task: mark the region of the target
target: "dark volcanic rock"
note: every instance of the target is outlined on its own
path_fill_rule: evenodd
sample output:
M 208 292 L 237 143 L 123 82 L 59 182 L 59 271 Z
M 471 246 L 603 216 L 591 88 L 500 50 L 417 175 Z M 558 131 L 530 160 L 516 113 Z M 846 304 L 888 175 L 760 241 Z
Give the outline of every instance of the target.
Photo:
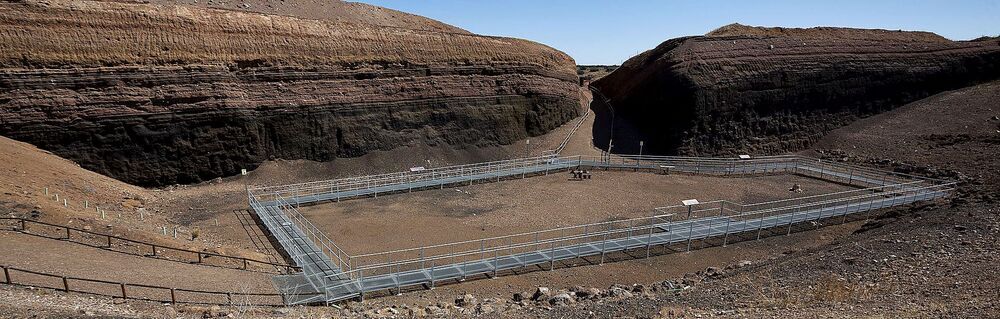
M 673 39 L 630 59 L 613 73 L 595 82 L 592 86 L 602 94 L 596 94 L 594 107 L 597 117 L 594 132 L 596 145 L 607 148 L 613 117 L 614 145 L 612 151 L 616 153 L 637 153 L 640 141 L 645 141 L 645 153 L 672 154 L 727 154 L 742 153 L 765 154 L 797 150 L 806 147 L 825 132 L 867 115 L 881 112 L 942 91 L 1000 78 L 1000 42 L 993 40 L 954 42 L 930 33 L 832 28 L 791 29 L 750 27 L 731 25 L 702 36 Z
M 547 132 L 579 114 L 574 60 L 559 51 L 525 40 L 481 36 L 452 30 L 436 31 L 429 19 L 411 29 L 397 26 L 300 19 L 284 16 L 148 4 L 56 0 L 0 3 L 0 46 L 0 130 L 1 135 L 28 142 L 74 161 L 86 168 L 136 184 L 153 185 L 196 182 L 238 173 L 241 168 L 253 168 L 268 159 L 305 159 L 323 161 L 412 145 L 443 145 L 460 148 L 502 145 Z

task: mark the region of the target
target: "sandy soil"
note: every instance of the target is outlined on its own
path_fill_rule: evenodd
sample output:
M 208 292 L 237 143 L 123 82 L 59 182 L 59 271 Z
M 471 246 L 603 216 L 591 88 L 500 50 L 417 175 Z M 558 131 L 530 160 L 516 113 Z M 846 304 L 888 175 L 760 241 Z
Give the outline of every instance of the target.
M 790 175 L 769 176 L 753 178 L 733 178 L 678 175 L 663 175 L 622 171 L 594 171 L 592 180 L 575 181 L 565 172 L 542 176 L 462 187 L 398 194 L 301 207 L 299 211 L 351 254 L 368 253 L 527 232 L 617 219 L 649 216 L 655 207 L 679 205 L 681 200 L 696 198 L 705 202 L 723 199 L 744 203 L 751 203 L 847 190 L 848 187 L 814 179 Z M 788 192 L 790 186 L 797 183 L 803 187 L 804 193 Z

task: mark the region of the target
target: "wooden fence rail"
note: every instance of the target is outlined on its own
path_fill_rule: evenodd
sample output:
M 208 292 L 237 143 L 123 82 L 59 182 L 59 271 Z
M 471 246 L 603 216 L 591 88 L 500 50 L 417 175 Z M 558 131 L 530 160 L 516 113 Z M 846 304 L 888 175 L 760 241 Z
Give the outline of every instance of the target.
M 137 284 L 64 276 L 0 265 L 3 272 L 3 284 L 43 288 L 61 291 L 145 301 L 209 305 L 248 306 L 285 306 L 283 295 L 276 293 L 238 292 L 208 291 Z
M 22 218 L 6 217 L 0 217 L 0 222 L 7 224 L 13 223 L 13 231 L 35 236 L 66 241 L 111 251 L 162 260 L 241 270 L 281 274 L 299 271 L 300 268 L 292 265 L 272 262 L 243 257 L 232 256 L 173 247 L 130 239 L 118 236 L 103 234 L 91 231 Z

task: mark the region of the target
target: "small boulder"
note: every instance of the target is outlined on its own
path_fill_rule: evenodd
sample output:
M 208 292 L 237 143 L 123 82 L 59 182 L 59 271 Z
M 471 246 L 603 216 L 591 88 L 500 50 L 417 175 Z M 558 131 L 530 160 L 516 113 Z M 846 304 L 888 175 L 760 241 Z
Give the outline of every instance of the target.
M 545 287 L 538 287 L 535 293 L 533 294 L 531 299 L 534 301 L 544 301 L 548 300 L 551 296 L 551 292 L 549 288 Z
M 494 310 L 492 306 L 484 303 L 485 304 L 480 304 L 478 307 L 478 312 L 481 314 L 489 314 L 494 312 Z
M 428 305 L 425 309 L 424 308 L 425 312 L 431 315 L 436 315 L 444 312 L 442 308 L 438 306 L 434 305 Z
M 589 299 L 598 297 L 601 293 L 600 289 L 594 288 L 593 287 L 587 288 L 580 286 L 575 286 L 571 291 L 575 293 L 576 297 L 579 299 Z
M 456 306 L 461 307 L 466 307 L 474 305 L 477 303 L 477 299 L 471 294 L 466 294 L 457 298 L 456 298 L 454 302 Z
M 549 303 L 554 306 L 560 306 L 570 304 L 575 302 L 574 298 L 568 293 L 560 293 L 553 296 L 549 299 Z
M 643 293 L 647 292 L 647 288 L 644 285 L 640 284 L 636 284 L 632 286 L 631 292 L 636 293 Z
M 630 298 L 634 295 L 628 290 L 617 286 L 612 286 L 607 292 L 609 297 L 618 298 Z
M 721 277 L 724 273 L 724 271 L 716 267 L 708 267 L 705 272 L 705 276 L 709 278 L 717 278 Z
M 516 302 L 519 302 L 528 300 L 532 298 L 532 294 L 528 292 L 517 292 L 513 294 L 512 300 Z

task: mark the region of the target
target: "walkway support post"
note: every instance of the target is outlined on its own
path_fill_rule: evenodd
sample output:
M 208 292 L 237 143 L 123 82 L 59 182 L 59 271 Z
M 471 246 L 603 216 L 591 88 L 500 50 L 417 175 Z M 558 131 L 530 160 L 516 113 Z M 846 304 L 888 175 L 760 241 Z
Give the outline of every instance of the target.
M 693 222 L 691 221 L 692 211 L 692 207 L 695 205 L 688 205 L 687 223 L 689 224 L 689 230 L 687 244 L 687 250 L 689 253 L 691 249 L 691 245 L 693 230 Z
M 729 231 L 732 218 L 727 218 L 724 240 L 723 247 L 726 247 L 728 243 Z
M 609 233 L 611 228 L 610 223 L 609 223 L 604 234 L 601 247 L 601 255 L 600 264 L 604 264 L 605 255 L 605 251 L 608 234 Z
M 498 255 L 499 249 L 494 249 L 494 253 L 493 272 L 493 279 L 497 278 L 498 274 L 499 262 Z
M 655 210 L 654 210 L 652 215 L 650 218 L 649 228 L 647 236 L 646 247 L 646 258 L 650 258 L 651 238 L 652 234 L 655 223 Z

